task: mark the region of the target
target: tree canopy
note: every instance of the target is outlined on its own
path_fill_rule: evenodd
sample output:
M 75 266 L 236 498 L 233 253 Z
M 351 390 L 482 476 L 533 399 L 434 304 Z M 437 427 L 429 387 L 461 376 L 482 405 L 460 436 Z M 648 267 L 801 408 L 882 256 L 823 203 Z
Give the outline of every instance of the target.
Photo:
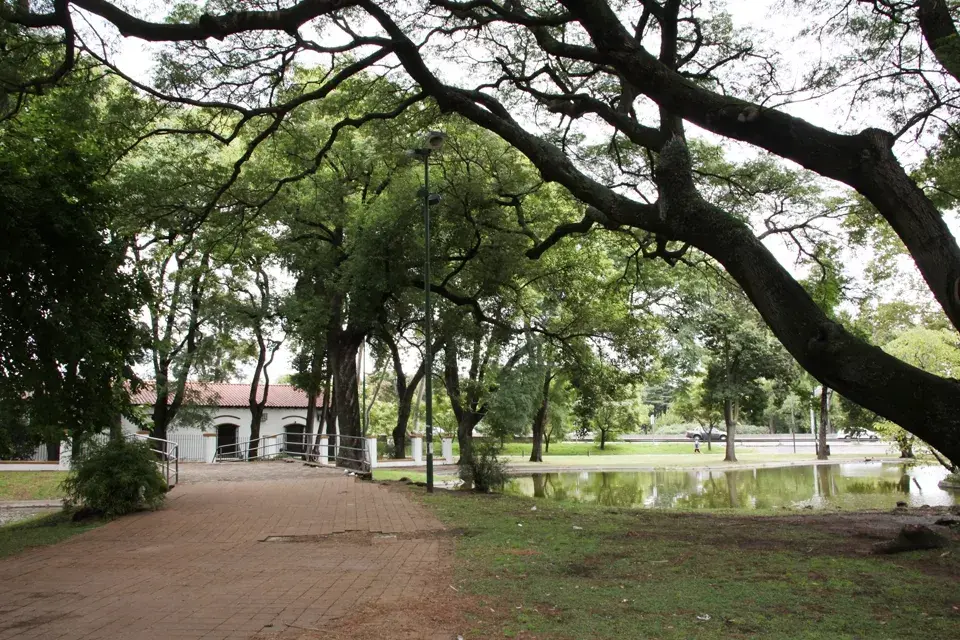
M 793 20 L 778 37 L 799 49 L 817 42 L 824 56 L 787 55 L 759 29 L 743 29 L 723 6 L 683 0 L 647 0 L 627 4 L 602 0 L 422 0 L 410 3 L 363 0 L 306 0 L 181 3 L 166 13 L 100 0 L 0 2 L 0 34 L 19 45 L 0 51 L 0 99 L 10 127 L 30 116 L 31 101 L 91 65 L 126 82 L 153 113 L 152 132 L 123 143 L 191 145 L 191 188 L 176 191 L 179 201 L 154 220 L 189 239 L 259 221 L 325 249 L 289 258 L 302 288 L 321 287 L 329 320 L 324 337 L 298 338 L 314 355 L 326 344 L 340 413 L 354 434 L 359 423 L 354 358 L 361 341 L 384 326 L 411 327 L 416 315 L 405 291 L 420 285 L 415 197 L 419 174 L 401 162 L 401 149 L 417 144 L 412 133 L 442 126 L 454 135 L 438 166 L 443 191 L 433 285 L 451 309 L 438 312 L 451 328 L 467 314 L 494 342 L 495 368 L 524 364 L 534 353 L 522 336 L 536 333 L 557 343 L 559 356 L 585 342 L 600 361 L 622 348 L 635 372 L 652 368 L 618 336 L 618 304 L 641 336 L 640 318 L 663 319 L 667 305 L 688 294 L 680 286 L 659 286 L 659 268 L 720 270 L 735 282 L 788 353 L 821 384 L 921 437 L 953 460 L 960 459 L 960 398 L 956 381 L 882 349 L 838 311 L 846 285 L 831 266 L 843 258 L 835 238 L 843 228 L 908 255 L 950 332 L 960 327 L 960 249 L 946 220 L 955 204 L 956 117 L 959 71 L 955 4 L 938 0 L 780 3 Z M 119 38 L 155 43 L 158 63 L 153 76 L 128 72 L 110 48 Z M 601 323 L 577 299 L 577 281 L 595 289 L 618 269 L 637 296 L 600 288 Z M 577 262 L 576 252 L 586 247 L 590 275 L 548 283 L 552 265 Z M 471 333 L 447 339 L 456 365 L 466 361 Z M 846 114 L 806 112 L 804 103 L 843 103 Z M 475 414 L 496 385 L 490 380 L 473 397 Z M 819 289 L 801 283 L 810 268 L 821 273 Z M 785 251 L 797 252 L 799 266 L 782 257 Z M 566 313 L 581 327 L 567 332 Z M 543 286 L 520 287 L 531 278 Z

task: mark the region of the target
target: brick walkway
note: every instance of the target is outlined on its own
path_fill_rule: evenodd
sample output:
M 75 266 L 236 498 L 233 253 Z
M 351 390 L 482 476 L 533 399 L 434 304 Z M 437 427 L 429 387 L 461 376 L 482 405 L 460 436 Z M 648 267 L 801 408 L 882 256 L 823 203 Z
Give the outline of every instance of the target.
M 450 545 L 438 532 L 442 525 L 403 493 L 330 471 L 294 465 L 270 464 L 275 477 L 248 481 L 189 481 L 189 468 L 183 471 L 186 481 L 173 491 L 164 510 L 126 517 L 60 544 L 0 560 L 0 640 L 12 638 L 77 639 L 246 638 L 294 629 L 319 628 L 366 605 L 380 608 L 410 606 L 435 591 L 449 568 Z

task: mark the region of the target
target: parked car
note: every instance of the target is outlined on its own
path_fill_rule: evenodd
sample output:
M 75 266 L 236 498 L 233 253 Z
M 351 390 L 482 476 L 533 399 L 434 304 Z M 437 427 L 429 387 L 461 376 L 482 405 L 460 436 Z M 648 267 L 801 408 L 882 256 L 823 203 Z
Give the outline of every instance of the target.
M 879 434 L 870 430 L 864 429 L 856 432 L 839 430 L 836 434 L 837 439 L 841 439 L 847 441 L 856 440 L 858 441 L 863 440 L 876 441 L 880 439 Z
M 709 432 L 709 439 L 708 436 L 708 431 L 700 427 L 695 429 L 686 431 L 686 437 L 695 441 L 702 441 L 721 442 L 726 440 L 728 434 L 715 429 Z

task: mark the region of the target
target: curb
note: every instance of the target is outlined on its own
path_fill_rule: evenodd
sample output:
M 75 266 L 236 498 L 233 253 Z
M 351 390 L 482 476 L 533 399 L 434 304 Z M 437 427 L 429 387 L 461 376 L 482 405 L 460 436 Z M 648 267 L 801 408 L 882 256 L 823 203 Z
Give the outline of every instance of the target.
M 37 508 L 60 507 L 64 504 L 62 499 L 58 499 L 56 500 L 35 500 L 13 501 L 0 501 L 0 507 L 5 509 L 28 508 Z

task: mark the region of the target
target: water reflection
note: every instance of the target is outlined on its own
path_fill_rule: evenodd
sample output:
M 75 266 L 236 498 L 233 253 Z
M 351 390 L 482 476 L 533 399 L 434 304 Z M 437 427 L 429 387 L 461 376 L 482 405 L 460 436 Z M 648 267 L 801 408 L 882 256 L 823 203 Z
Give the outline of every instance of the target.
M 782 507 L 800 507 L 857 509 L 894 507 L 897 501 L 906 501 L 910 506 L 933 505 L 945 506 L 960 503 L 960 494 L 940 489 L 936 484 L 947 474 L 943 468 L 936 466 L 912 466 L 884 463 L 846 463 L 831 465 L 812 465 L 728 471 L 691 470 L 687 471 L 667 470 L 627 472 L 590 472 L 537 474 L 512 479 L 505 489 L 507 493 L 551 499 L 595 503 L 600 505 L 698 509 L 720 508 L 759 509 Z

